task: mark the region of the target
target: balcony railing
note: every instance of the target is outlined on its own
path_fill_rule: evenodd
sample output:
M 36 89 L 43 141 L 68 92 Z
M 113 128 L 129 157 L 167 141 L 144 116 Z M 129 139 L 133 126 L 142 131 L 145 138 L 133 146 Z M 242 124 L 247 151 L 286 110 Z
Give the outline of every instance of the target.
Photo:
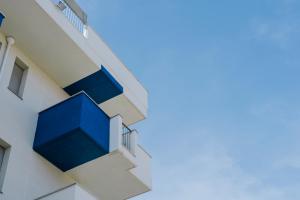
M 122 130 L 123 128 L 122 137 L 122 145 L 133 155 L 135 155 L 134 141 L 133 141 L 135 136 L 134 135 L 135 133 L 128 127 L 124 124 L 123 125 Z
M 80 8 L 75 2 L 74 0 L 54 0 L 54 1 L 57 6 L 67 18 L 74 27 L 79 31 L 86 37 L 87 37 L 87 16 Z

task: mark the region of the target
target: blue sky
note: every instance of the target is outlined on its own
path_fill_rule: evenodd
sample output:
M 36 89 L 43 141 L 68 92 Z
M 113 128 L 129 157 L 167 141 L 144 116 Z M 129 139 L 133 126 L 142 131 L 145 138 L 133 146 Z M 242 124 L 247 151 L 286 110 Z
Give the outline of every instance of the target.
M 149 118 L 134 126 L 139 128 L 141 143 L 153 155 L 153 191 L 136 198 L 138 200 L 159 200 L 163 199 L 182 200 L 296 200 L 300 199 L 300 57 L 300 0 L 253 0 L 249 1 L 233 0 L 224 1 L 210 0 L 154 0 L 150 1 L 134 0 L 78 0 L 89 16 L 89 22 L 127 66 L 149 90 Z

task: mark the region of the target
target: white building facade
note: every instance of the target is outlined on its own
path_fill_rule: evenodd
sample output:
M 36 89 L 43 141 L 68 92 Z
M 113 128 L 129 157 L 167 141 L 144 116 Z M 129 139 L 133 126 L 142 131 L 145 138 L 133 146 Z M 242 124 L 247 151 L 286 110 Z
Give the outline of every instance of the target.
M 151 190 L 151 157 L 138 143 L 138 132 L 127 127 L 147 118 L 148 94 L 142 85 L 93 30 L 88 26 L 88 17 L 73 0 L 0 0 L 0 111 L 0 200 L 119 200 L 128 199 Z

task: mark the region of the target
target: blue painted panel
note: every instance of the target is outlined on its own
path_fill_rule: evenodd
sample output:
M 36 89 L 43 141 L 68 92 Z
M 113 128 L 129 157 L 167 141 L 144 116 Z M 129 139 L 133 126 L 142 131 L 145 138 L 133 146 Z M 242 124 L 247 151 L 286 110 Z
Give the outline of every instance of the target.
M 70 98 L 67 100 L 57 104 L 39 113 L 38 122 L 36 132 L 36 137 L 34 142 L 35 146 L 39 146 L 45 143 L 56 139 L 63 134 L 79 127 L 80 122 L 80 118 L 82 110 L 81 108 L 82 104 L 83 96 L 79 95 Z
M 91 100 L 90 100 L 86 94 L 80 93 L 40 113 L 39 116 L 34 142 L 33 149 L 50 162 L 63 171 L 66 171 L 85 163 L 104 155 L 109 152 L 109 117 Z
M 0 27 L 2 24 L 2 22 L 5 17 L 0 11 Z
M 108 152 L 109 150 L 109 130 L 110 120 L 108 116 L 103 112 L 99 113 L 99 109 L 100 109 L 96 104 L 86 97 L 82 106 L 82 110 L 80 123 L 83 130 L 92 138 L 93 138 L 95 142 Z
M 123 88 L 107 70 L 102 66 L 100 70 L 64 88 L 64 89 L 69 95 L 73 95 L 81 91 L 83 91 L 89 95 L 95 102 L 99 104 L 108 100 L 123 93 Z

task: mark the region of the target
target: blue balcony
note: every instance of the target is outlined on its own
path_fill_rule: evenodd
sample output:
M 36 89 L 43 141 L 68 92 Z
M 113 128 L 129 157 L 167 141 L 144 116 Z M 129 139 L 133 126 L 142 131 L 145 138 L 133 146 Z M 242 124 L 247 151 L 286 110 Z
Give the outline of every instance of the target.
M 2 24 L 2 22 L 5 17 L 0 11 L 0 27 Z
M 64 88 L 64 89 L 69 95 L 73 95 L 81 91 L 83 91 L 86 93 L 98 104 L 102 103 L 110 99 L 123 93 L 123 88 L 107 70 L 102 66 L 101 65 L 101 70 L 98 71 L 72 84 Z
M 109 129 L 110 119 L 86 94 L 82 92 L 62 102 L 39 113 L 38 122 L 34 142 L 33 149 L 42 156 L 54 165 L 63 171 L 66 171 L 109 153 Z

